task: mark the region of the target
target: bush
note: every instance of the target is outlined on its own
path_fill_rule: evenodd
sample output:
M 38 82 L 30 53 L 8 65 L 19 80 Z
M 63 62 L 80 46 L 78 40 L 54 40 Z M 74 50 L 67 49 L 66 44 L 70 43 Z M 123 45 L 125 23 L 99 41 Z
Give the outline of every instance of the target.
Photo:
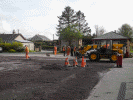
M 28 51 L 30 52 L 34 52 L 36 51 L 30 50 Z
M 19 47 L 15 50 L 18 52 L 24 52 L 25 50 L 25 48 L 23 47 Z
M 19 42 L 13 42 L 11 46 L 11 48 L 17 51 L 17 50 L 19 47 L 23 47 L 23 44 Z
M 19 52 L 23 52 L 24 51 L 23 44 L 22 43 L 14 42 L 12 44 L 10 43 L 0 43 L 0 47 L 2 47 L 4 52 L 8 52 L 9 50 L 9 53 L 11 49 L 15 50 L 16 53 L 16 51 Z
M 43 50 L 48 49 L 54 49 L 54 46 L 47 46 L 43 45 L 42 48 Z
M 3 47 L 5 43 L 0 43 L 0 46 Z
M 4 52 L 5 44 L 5 43 L 0 43 L 0 48 L 1 46 Z
M 133 56 L 133 54 L 130 53 L 129 58 L 132 58 Z
M 6 52 L 10 50 L 11 48 L 11 43 L 0 43 L 0 47 L 2 47 L 4 52 Z
M 3 41 L 1 37 L 0 39 L 0 43 L 4 42 Z
M 11 43 L 5 43 L 4 48 L 4 50 L 9 51 L 11 49 L 12 49 Z
M 37 48 L 41 46 L 43 44 L 40 42 L 35 42 L 34 44 L 36 48 L 37 46 Z
M 13 49 L 10 49 L 9 52 L 17 52 Z

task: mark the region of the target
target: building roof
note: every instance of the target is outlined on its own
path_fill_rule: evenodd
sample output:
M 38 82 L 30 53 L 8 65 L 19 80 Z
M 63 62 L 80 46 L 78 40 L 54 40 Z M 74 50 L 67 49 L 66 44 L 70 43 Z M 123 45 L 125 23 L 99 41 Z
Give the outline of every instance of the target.
M 107 33 L 95 38 L 92 39 L 95 40 L 115 40 L 124 39 L 128 39 L 130 38 L 126 37 L 114 32 L 110 32 L 108 33 Z
M 25 40 L 15 40 L 15 41 L 23 43 L 31 43 L 31 41 Z
M 26 39 L 20 34 L 0 34 L 0 38 L 2 38 L 3 42 L 10 42 L 14 41 L 14 39 L 20 35 L 25 41 Z
M 52 41 L 50 39 L 45 36 L 41 35 L 37 34 L 39 35 L 36 35 L 30 39 L 33 41 L 41 40 L 42 41 Z

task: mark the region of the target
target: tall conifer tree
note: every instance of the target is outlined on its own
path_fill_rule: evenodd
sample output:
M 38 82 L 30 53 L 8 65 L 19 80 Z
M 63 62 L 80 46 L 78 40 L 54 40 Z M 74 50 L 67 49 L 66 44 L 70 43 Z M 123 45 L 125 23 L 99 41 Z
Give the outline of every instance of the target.
M 78 26 L 78 30 L 84 34 L 85 35 L 87 35 L 91 33 L 91 30 L 89 26 L 88 28 L 88 24 L 85 19 L 84 13 L 83 13 L 79 10 L 80 11 L 76 12 L 76 18 Z
M 60 36 L 61 31 L 65 28 L 75 23 L 76 19 L 75 17 L 77 16 L 74 16 L 74 10 L 70 8 L 72 7 L 68 6 L 66 7 L 65 7 L 64 11 L 63 11 L 61 16 L 58 16 L 59 20 L 58 19 L 59 25 L 58 23 L 57 28 L 58 32 L 57 30 L 57 36 Z

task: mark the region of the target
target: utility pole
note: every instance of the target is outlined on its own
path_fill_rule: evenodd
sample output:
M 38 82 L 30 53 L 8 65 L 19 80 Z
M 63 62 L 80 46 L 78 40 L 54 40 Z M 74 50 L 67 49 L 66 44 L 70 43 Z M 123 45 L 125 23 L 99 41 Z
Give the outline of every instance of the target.
M 55 47 L 54 40 L 54 33 L 53 35 L 53 43 Z M 53 55 L 54 53 L 54 47 L 53 49 Z

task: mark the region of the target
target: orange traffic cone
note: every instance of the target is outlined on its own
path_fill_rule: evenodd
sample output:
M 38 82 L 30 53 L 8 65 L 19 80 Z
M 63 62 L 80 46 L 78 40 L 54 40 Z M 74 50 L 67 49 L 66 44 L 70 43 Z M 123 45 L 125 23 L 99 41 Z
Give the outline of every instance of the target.
M 69 65 L 68 56 L 65 61 L 65 66 L 68 66 Z
M 65 61 L 65 66 L 68 65 L 67 58 L 68 60 L 68 56 Z
M 76 67 L 76 62 L 74 58 L 73 62 L 73 66 Z
M 69 62 L 69 58 L 67 58 L 68 65 L 70 65 Z
M 76 67 L 78 66 L 78 64 L 76 60 L 74 58 L 73 62 L 73 66 Z
M 84 58 L 84 56 L 82 56 L 82 58 L 81 67 L 85 67 Z

